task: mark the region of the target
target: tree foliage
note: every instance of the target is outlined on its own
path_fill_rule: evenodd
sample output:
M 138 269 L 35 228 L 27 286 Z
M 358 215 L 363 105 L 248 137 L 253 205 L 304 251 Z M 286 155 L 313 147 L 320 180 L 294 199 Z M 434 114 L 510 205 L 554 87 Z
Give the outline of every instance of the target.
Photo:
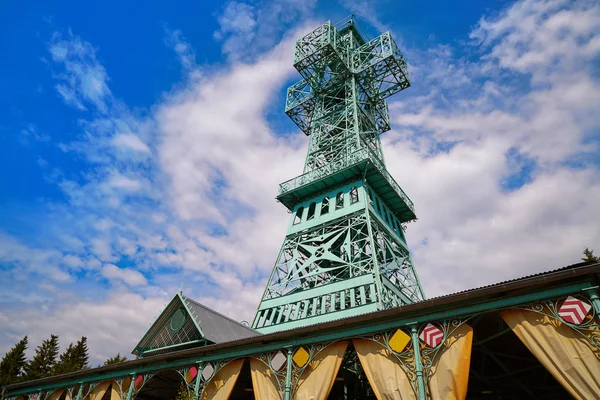
M 28 362 L 25 368 L 26 373 L 25 378 L 27 380 L 32 380 L 50 376 L 56 364 L 59 351 L 59 347 L 58 336 L 51 334 L 50 338 L 43 341 L 41 345 L 37 347 L 36 352 L 32 360 Z
M 62 354 L 61 353 L 59 360 L 55 365 L 51 374 L 56 375 L 77 371 L 82 369 L 89 368 L 89 352 L 87 344 L 87 337 L 82 337 L 74 346 L 72 342 Z
M 25 353 L 28 345 L 28 339 L 27 336 L 20 340 L 17 344 L 7 352 L 0 362 L 0 387 L 21 381 L 23 380 L 25 372 L 26 361 L 26 357 Z
M 582 261 L 587 262 L 600 262 L 600 256 L 594 256 L 593 252 L 593 248 L 591 251 L 587 246 L 583 251 L 584 257 L 581 258 Z
M 103 365 L 105 366 L 110 365 L 111 365 L 127 361 L 128 360 L 127 357 L 123 356 L 120 356 L 120 353 L 117 353 L 117 355 L 106 360 Z

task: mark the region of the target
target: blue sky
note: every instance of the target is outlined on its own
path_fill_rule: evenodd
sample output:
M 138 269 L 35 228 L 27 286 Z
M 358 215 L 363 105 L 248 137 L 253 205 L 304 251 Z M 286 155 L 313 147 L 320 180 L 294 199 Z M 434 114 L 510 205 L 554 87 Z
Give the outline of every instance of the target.
M 600 7 L 593 1 L 536 0 L 471 2 L 315 1 L 146 2 L 143 7 L 114 2 L 63 2 L 59 6 L 45 2 L 5 2 L 0 6 L 1 62 L 0 99 L 0 305 L 0 354 L 27 333 L 34 347 L 51 333 L 59 334 L 63 346 L 85 334 L 89 339 L 94 363 L 117 353 L 127 353 L 177 289 L 242 321 L 251 319 L 282 241 L 289 215 L 274 199 L 279 183 L 300 174 L 308 141 L 283 113 L 285 88 L 300 78 L 292 65 L 294 40 L 328 19 L 336 21 L 354 11 L 371 37 L 389 29 L 409 61 L 412 87 L 389 100 L 393 129 L 382 137 L 389 170 L 416 204 L 419 221 L 409 226 L 407 235 L 422 283 L 429 297 L 558 267 L 578 261 L 583 246 L 600 247 L 600 229 L 594 216 L 600 212 L 599 136 L 600 78 Z

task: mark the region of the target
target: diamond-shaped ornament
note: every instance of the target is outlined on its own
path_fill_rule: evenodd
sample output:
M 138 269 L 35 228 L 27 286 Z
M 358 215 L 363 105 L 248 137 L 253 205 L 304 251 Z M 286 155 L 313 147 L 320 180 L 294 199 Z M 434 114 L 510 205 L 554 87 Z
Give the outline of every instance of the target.
M 286 362 L 286 356 L 280 351 L 272 358 L 271 362 L 271 366 L 275 371 L 279 371 L 283 366 Z
M 142 386 L 144 382 L 144 378 L 141 374 L 137 376 L 134 382 L 134 389 L 138 390 Z
M 292 358 L 293 362 L 295 363 L 297 367 L 303 367 L 308 361 L 310 357 L 309 353 L 307 351 L 304 347 L 301 347 L 297 349 Z
M 212 376 L 214 372 L 214 368 L 212 364 L 211 363 L 207 363 L 209 364 L 205 365 L 202 371 L 202 377 L 205 381 L 209 380 Z
M 196 366 L 191 366 L 186 373 L 185 379 L 188 384 L 190 383 L 196 378 L 198 371 Z
M 396 353 L 400 353 L 404 350 L 411 339 L 405 332 L 400 329 L 398 329 L 390 338 L 388 343 L 390 348 Z
M 569 323 L 578 325 L 582 323 L 592 307 L 591 305 L 579 299 L 572 296 L 568 296 L 559 309 L 559 316 L 565 321 Z
M 430 323 L 428 323 L 422 331 L 419 337 L 422 341 L 426 343 L 430 347 L 435 348 L 439 346 L 442 340 L 444 335 L 443 331 L 436 326 Z

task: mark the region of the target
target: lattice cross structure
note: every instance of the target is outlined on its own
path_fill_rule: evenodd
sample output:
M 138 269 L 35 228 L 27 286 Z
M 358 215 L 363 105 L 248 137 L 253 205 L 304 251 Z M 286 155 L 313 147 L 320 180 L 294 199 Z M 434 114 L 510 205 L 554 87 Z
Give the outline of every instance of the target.
M 411 259 L 404 234 L 406 223 L 416 219 L 413 203 L 387 171 L 379 135 L 390 129 L 386 98 L 410 86 L 406 61 L 388 31 L 369 41 L 352 17 L 337 24 L 327 22 L 296 42 L 294 65 L 303 79 L 288 89 L 285 112 L 310 139 L 303 174 L 281 184 L 277 198 L 292 214 L 285 239 L 251 327 L 263 334 L 400 306 L 425 299 L 424 294 Z

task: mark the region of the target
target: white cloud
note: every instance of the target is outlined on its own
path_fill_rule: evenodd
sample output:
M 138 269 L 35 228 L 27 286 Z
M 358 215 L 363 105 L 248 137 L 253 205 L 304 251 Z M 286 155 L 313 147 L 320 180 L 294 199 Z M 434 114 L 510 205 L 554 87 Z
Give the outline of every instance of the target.
M 120 268 L 113 264 L 105 264 L 102 268 L 101 272 L 103 276 L 110 280 L 118 280 L 123 282 L 131 286 L 146 285 L 147 281 L 143 274 L 134 269 L 128 268 Z
M 598 78 L 591 72 L 589 54 L 584 51 L 600 34 L 586 22 L 580 28 L 575 17 L 583 9 L 592 16 L 600 11 L 598 4 L 557 2 L 521 1 L 491 19 L 483 17 L 471 36 L 479 41 L 480 58 L 453 60 L 450 65 L 457 68 L 446 70 L 454 77 L 471 76 L 476 79 L 463 80 L 461 86 L 437 85 L 446 73 L 433 52 L 421 53 L 414 51 L 419 80 L 414 82 L 435 87 L 433 96 L 423 95 L 416 100 L 399 98 L 390 107 L 396 132 L 387 133 L 385 147 L 389 169 L 415 202 L 420 220 L 409 228 L 407 233 L 421 278 L 429 297 L 559 267 L 577 261 L 583 247 L 600 242 L 600 231 L 589 216 L 599 214 L 600 206 L 593 200 L 600 191 L 597 165 L 587 162 L 583 155 L 598 155 L 598 148 L 588 142 L 588 135 L 599 128 L 595 114 L 600 103 Z M 525 157 L 533 168 L 529 176 L 519 176 L 523 171 L 512 153 Z M 512 180 L 514 188 L 505 188 L 506 182 Z M 437 52 L 438 56 L 447 57 L 447 52 Z M 567 167 L 576 162 L 577 168 Z
M 131 133 L 118 133 L 112 137 L 112 142 L 115 146 L 138 152 L 146 153 L 150 153 L 150 149 L 145 143 L 141 141 L 139 137 Z
M 232 61 L 236 62 L 242 60 L 255 60 L 259 56 L 273 48 L 281 38 L 282 34 L 290 29 L 290 26 L 297 26 L 305 21 L 310 15 L 316 4 L 316 0 L 265 0 L 256 2 L 252 5 L 248 2 L 234 1 L 226 2 L 223 12 L 218 18 L 220 29 L 214 32 L 214 38 L 222 43 L 222 51 Z
M 64 68 L 64 72 L 60 72 L 55 76 L 60 82 L 55 87 L 66 103 L 82 110 L 86 109 L 84 102 L 92 103 L 100 112 L 105 112 L 107 108 L 106 100 L 111 96 L 111 92 L 107 84 L 108 76 L 104 67 L 97 61 L 95 51 L 90 44 L 73 35 L 69 31 L 69 39 L 63 39 L 60 34 L 55 33 L 52 39 L 49 50 L 53 61 Z
M 107 86 L 108 76 L 90 44 L 75 36 L 51 42 L 52 59 L 66 70 L 58 78 L 74 106 L 94 104 L 93 119 L 80 122 L 82 134 L 76 141 L 61 145 L 65 152 L 83 156 L 90 168 L 76 175 L 56 173 L 54 180 L 68 197 L 66 204 L 48 204 L 49 216 L 38 224 L 40 246 L 19 241 L 6 234 L 0 236 L 0 260 L 12 266 L 9 272 L 0 270 L 0 282 L 10 282 L 18 290 L 0 296 L 0 300 L 12 306 L 0 314 L 0 321 L 11 321 L 0 340 L 0 350 L 8 348 L 21 334 L 29 333 L 36 344 L 49 335 L 51 326 L 65 343 L 87 334 L 95 361 L 131 349 L 163 305 L 183 283 L 185 293 L 239 320 L 251 320 L 282 242 L 289 216 L 284 207 L 274 201 L 279 183 L 300 174 L 308 141 L 302 133 L 276 132 L 266 117 L 279 95 L 289 80 L 299 78 L 292 68 L 293 44 L 299 31 L 283 33 L 291 19 L 309 15 L 313 2 L 288 2 L 235 7 L 217 34 L 232 62 L 216 70 L 199 68 L 192 63 L 194 51 L 180 32 L 168 40 L 184 67 L 198 72 L 203 79 L 185 79 L 145 115 L 134 115 L 104 87 L 84 84 L 85 77 L 94 74 Z M 600 242 L 600 234 L 592 217 L 599 214 L 600 185 L 597 168 L 580 155 L 597 155 L 598 150 L 586 141 L 590 132 L 597 132 L 598 79 L 590 69 L 599 35 L 592 20 L 582 15 L 582 27 L 572 21 L 583 9 L 593 17 L 599 8 L 589 3 L 521 1 L 496 16 L 483 18 L 473 31 L 474 43 L 457 51 L 449 44 L 430 49 L 406 49 L 414 85 L 390 103 L 393 131 L 384 134 L 384 150 L 390 171 L 415 202 L 420 221 L 410 225 L 407 234 L 419 274 L 429 297 L 577 262 L 581 248 Z M 28 293 L 38 307 L 21 306 L 12 293 Z M 32 274 L 45 275 L 39 286 L 25 285 Z M 111 280 L 110 290 L 97 287 L 99 275 Z M 562 42 L 550 52 L 545 34 Z M 530 176 L 514 177 L 526 173 L 523 159 L 534 165 Z M 253 34 L 258 38 L 250 45 L 245 40 Z M 576 169 L 567 166 L 581 159 Z M 60 280 L 77 280 L 77 286 Z
M 171 30 L 166 26 L 164 27 L 165 33 L 165 43 L 174 50 L 178 57 L 179 62 L 184 72 L 192 79 L 200 79 L 201 75 L 200 70 L 196 65 L 195 56 L 195 51 L 191 45 L 183 35 L 183 33 L 179 30 Z
M 144 298 L 120 289 L 101 301 L 94 301 L 85 297 L 69 295 L 64 302 L 56 304 L 46 304 L 41 307 L 29 307 L 17 306 L 0 310 L 0 321 L 4 336 L 9 340 L 0 346 L 0 355 L 22 336 L 23 331 L 29 335 L 30 348 L 28 353 L 33 353 L 36 346 L 49 337 L 51 333 L 58 334 L 62 350 L 83 336 L 87 337 L 91 355 L 91 366 L 101 365 L 104 360 L 117 354 L 130 356 L 130 352 L 169 300 L 168 296 L 156 296 Z
M 132 190 L 133 191 L 141 189 L 142 185 L 141 181 L 124 176 L 117 172 L 113 172 L 109 178 L 108 177 L 107 183 L 108 187 L 112 188 L 128 190 Z

